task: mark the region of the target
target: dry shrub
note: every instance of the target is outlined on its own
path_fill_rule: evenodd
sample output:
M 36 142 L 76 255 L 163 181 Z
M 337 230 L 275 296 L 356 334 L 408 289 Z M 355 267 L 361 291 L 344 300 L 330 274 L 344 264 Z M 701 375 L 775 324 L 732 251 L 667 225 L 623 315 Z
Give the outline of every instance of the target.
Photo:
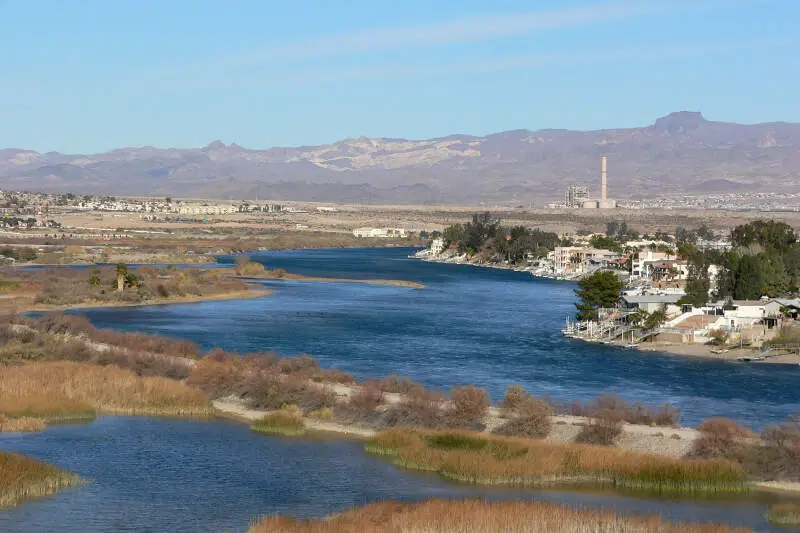
M 377 410 L 383 401 L 383 393 L 373 384 L 365 384 L 351 394 L 347 401 L 336 407 L 336 416 L 349 423 L 365 422 L 363 423 L 372 423 L 376 421 L 380 415 Z
M 403 395 L 416 393 L 424 389 L 424 386 L 410 378 L 402 377 L 393 374 L 381 380 L 370 380 L 369 383 L 375 386 L 381 391 L 390 393 L 403 394 Z
M 253 525 L 248 533 L 483 533 L 588 533 L 593 532 L 616 533 L 747 533 L 751 530 L 717 525 L 674 524 L 656 516 L 623 516 L 613 511 L 580 509 L 548 503 L 515 501 L 511 502 L 489 502 L 482 500 L 450 501 L 439 500 L 429 500 L 411 504 L 386 501 L 348 510 L 335 516 L 307 521 L 278 516 L 270 516 Z
M 303 374 L 304 376 L 311 377 L 319 368 L 319 361 L 308 355 L 304 354 L 296 357 L 281 358 L 278 363 L 278 367 L 281 373 L 286 374 Z
M 531 396 L 521 385 L 509 385 L 505 391 L 503 400 L 500 403 L 500 407 L 511 411 L 516 410 L 519 405 L 525 400 Z
M 233 394 L 241 386 L 244 376 L 243 370 L 234 357 L 222 356 L 218 353 L 213 353 L 197 362 L 186 381 L 187 384 L 197 387 L 211 398 L 220 398 Z
M 322 369 L 313 375 L 313 379 L 317 381 L 333 383 L 338 383 L 348 385 L 356 384 L 356 379 L 351 375 L 341 370 L 333 368 L 329 368 L 327 369 Z
M 441 394 L 420 388 L 412 391 L 401 398 L 399 402 L 392 404 L 384 411 L 384 415 L 380 425 L 384 427 L 409 426 L 436 428 L 443 426 L 442 410 L 444 398 Z
M 95 342 L 109 345 L 127 350 L 169 355 L 195 359 L 200 356 L 200 350 L 196 343 L 187 340 L 173 339 L 161 336 L 138 333 L 121 332 L 105 329 L 97 329 L 83 316 L 53 313 L 31 322 L 31 326 L 42 332 L 67 335 L 83 336 Z
M 446 411 L 445 418 L 445 424 L 451 427 L 461 427 L 477 429 L 484 429 L 483 420 L 486 415 L 488 409 L 491 405 L 491 400 L 486 390 L 475 386 L 469 385 L 455 388 L 451 392 L 451 407 Z
M 712 418 L 701 423 L 697 428 L 700 433 L 699 438 L 695 440 L 694 446 L 691 455 L 695 457 L 707 458 L 718 457 L 728 458 L 740 455 L 747 439 L 753 438 L 754 434 L 744 426 L 725 418 Z
M 552 428 L 552 422 L 551 418 L 553 411 L 549 403 L 543 400 L 530 397 L 526 397 L 519 402 L 516 407 L 516 416 L 496 429 L 494 433 L 506 436 L 514 436 L 532 438 L 546 438 L 549 434 Z
M 603 413 L 613 412 L 623 421 L 628 423 L 652 426 L 679 427 L 680 410 L 664 403 L 661 407 L 648 407 L 641 403 L 629 404 L 615 394 L 603 394 L 592 402 L 585 404 L 575 401 L 567 407 L 561 406 L 558 411 L 576 416 L 595 417 Z
M 612 446 L 621 434 L 623 421 L 618 412 L 611 410 L 598 413 L 592 417 L 588 424 L 584 425 L 576 438 L 577 443 Z
M 6 414 L 13 408 L 19 416 L 37 416 L 40 412 L 46 416 L 66 416 L 73 411 L 86 412 L 86 406 L 105 412 L 133 414 L 184 415 L 190 416 L 211 414 L 211 409 L 203 393 L 179 382 L 159 377 L 141 377 L 130 371 L 114 366 L 101 366 L 69 362 L 51 362 L 47 363 L 31 363 L 20 366 L 4 368 L 0 376 L 0 405 Z
M 234 269 L 236 274 L 239 276 L 257 276 L 264 273 L 266 269 L 264 265 L 260 263 L 251 261 L 248 257 L 243 256 L 238 258 Z

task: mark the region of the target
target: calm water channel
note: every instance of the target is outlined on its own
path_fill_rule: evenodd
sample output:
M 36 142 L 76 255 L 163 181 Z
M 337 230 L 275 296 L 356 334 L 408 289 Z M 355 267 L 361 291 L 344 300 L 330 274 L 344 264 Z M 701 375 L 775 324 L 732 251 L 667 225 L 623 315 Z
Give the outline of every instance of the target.
M 408 249 L 269 252 L 254 257 L 271 267 L 311 275 L 418 281 L 427 285 L 424 290 L 342 283 L 268 282 L 275 295 L 255 300 L 83 311 L 97 326 L 143 331 L 193 339 L 203 345 L 241 351 L 275 350 L 282 354 L 308 353 L 361 377 L 403 374 L 443 389 L 467 382 L 486 386 L 497 399 L 509 383 L 520 383 L 536 394 L 549 393 L 563 399 L 586 399 L 608 390 L 649 404 L 667 401 L 682 407 L 687 425 L 709 416 L 731 416 L 758 427 L 800 410 L 800 368 L 720 363 L 580 344 L 563 339 L 558 333 L 565 316 L 573 312 L 571 284 L 536 280 L 522 273 L 424 263 L 407 259 Z M 242 532 L 252 517 L 277 512 L 314 517 L 383 498 L 414 500 L 435 497 L 525 498 L 637 512 L 657 512 L 675 520 L 723 522 L 778 532 L 763 520 L 768 497 L 731 501 L 673 501 L 574 491 L 508 491 L 457 485 L 432 476 L 399 471 L 382 460 L 364 454 L 359 443 L 339 440 L 287 439 L 261 437 L 234 423 L 105 417 L 91 424 L 55 427 L 38 434 L 0 436 L 0 449 L 19 451 L 69 469 L 93 480 L 91 484 L 0 513 L 0 533 L 178 532 Z
M 92 480 L 91 484 L 59 493 L 55 496 L 25 503 L 11 510 L 0 511 L 0 530 L 4 533 L 112 533 L 221 533 L 246 531 L 250 519 L 264 514 L 283 513 L 306 517 L 319 516 L 381 499 L 417 500 L 431 498 L 485 497 L 491 499 L 525 499 L 559 502 L 577 506 L 614 508 L 636 513 L 660 513 L 674 520 L 701 522 L 710 521 L 749 526 L 760 531 L 779 531 L 762 520 L 769 501 L 754 499 L 735 501 L 674 501 L 627 497 L 607 493 L 497 490 L 449 483 L 435 476 L 399 471 L 383 460 L 363 453 L 360 443 L 350 441 L 270 438 L 251 433 L 244 424 L 120 417 L 104 417 L 91 424 L 53 427 L 40 434 L 0 436 L 0 449 L 14 450 L 60 465 Z

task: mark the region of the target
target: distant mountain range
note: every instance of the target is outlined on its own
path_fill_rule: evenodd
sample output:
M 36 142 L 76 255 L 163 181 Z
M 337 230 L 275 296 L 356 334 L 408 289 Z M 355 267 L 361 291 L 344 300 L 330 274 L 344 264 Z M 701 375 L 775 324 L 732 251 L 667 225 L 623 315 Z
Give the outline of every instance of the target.
M 563 197 L 563 190 L 571 183 L 588 183 L 593 196 L 599 189 L 599 164 L 602 154 L 609 157 L 609 196 L 617 198 L 656 197 L 660 195 L 760 191 L 779 192 L 800 191 L 800 124 L 772 123 L 749 125 L 708 121 L 699 112 L 673 112 L 647 127 L 593 131 L 547 130 L 517 130 L 482 136 L 457 135 L 427 140 L 375 138 L 348 139 L 322 146 L 253 150 L 216 141 L 200 149 L 124 148 L 93 155 L 43 154 L 23 149 L 0 149 L 0 187 L 8 189 L 106 194 L 323 201 L 350 203 L 420 203 L 537 202 Z

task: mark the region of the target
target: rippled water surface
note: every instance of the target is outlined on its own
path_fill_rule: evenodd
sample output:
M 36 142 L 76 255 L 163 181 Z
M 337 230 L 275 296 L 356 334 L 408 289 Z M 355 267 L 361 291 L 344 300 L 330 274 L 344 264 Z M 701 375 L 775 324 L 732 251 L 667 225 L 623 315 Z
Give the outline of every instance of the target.
M 424 283 L 425 290 L 346 283 L 266 282 L 275 295 L 261 299 L 179 305 L 83 311 L 97 326 L 138 330 L 193 339 L 206 347 L 217 346 L 236 351 L 275 350 L 285 355 L 308 353 L 320 358 L 324 365 L 338 367 L 361 377 L 381 377 L 395 372 L 443 389 L 472 382 L 488 388 L 497 400 L 508 383 L 520 383 L 536 394 L 548 393 L 563 400 L 592 398 L 605 390 L 648 403 L 670 402 L 681 407 L 685 425 L 713 416 L 726 416 L 742 420 L 756 428 L 800 411 L 800 367 L 720 362 L 624 350 L 566 340 L 559 333 L 566 316 L 574 313 L 572 283 L 539 280 L 522 273 L 455 265 L 426 263 L 406 258 L 410 249 L 355 249 L 272 252 L 254 256 L 270 267 L 308 275 L 352 278 L 397 279 Z
M 382 499 L 417 500 L 431 498 L 485 497 L 491 499 L 527 499 L 558 502 L 577 506 L 606 507 L 640 513 L 661 513 L 674 520 L 699 522 L 712 521 L 752 527 L 762 531 L 777 531 L 762 519 L 769 503 L 765 500 L 717 501 L 666 501 L 621 496 L 607 493 L 497 490 L 450 483 L 433 476 L 399 471 L 384 460 L 365 454 L 360 444 L 353 441 L 269 438 L 249 432 L 246 426 L 233 423 L 120 417 L 104 417 L 91 424 L 53 427 L 39 434 L 0 436 L 0 449 L 15 450 L 58 465 L 92 480 L 91 484 L 0 512 L 0 533 L 112 533 L 218 533 L 246 531 L 250 519 L 264 514 L 283 513 L 305 517 L 319 516 Z

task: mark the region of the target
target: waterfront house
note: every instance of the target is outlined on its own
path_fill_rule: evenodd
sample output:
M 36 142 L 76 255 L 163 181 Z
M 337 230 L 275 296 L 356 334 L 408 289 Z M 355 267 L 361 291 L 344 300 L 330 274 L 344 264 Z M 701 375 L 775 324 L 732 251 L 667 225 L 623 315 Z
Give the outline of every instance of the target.
M 676 304 L 685 295 L 681 293 L 669 293 L 667 294 L 623 294 L 621 298 L 622 305 L 629 310 L 641 309 L 649 313 L 659 310 L 662 306 L 666 306 L 668 316 L 676 315 L 681 313 L 681 307 Z

